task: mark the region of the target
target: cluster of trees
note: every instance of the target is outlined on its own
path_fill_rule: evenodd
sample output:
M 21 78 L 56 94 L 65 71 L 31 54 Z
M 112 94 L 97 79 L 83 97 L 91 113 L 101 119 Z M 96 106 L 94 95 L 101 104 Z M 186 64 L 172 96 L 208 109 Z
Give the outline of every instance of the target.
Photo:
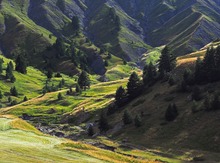
M 63 77 L 57 86 L 53 85 L 55 84 L 49 85 L 49 81 L 47 79 L 45 85 L 42 90 L 42 93 L 45 94 L 48 92 L 53 92 L 57 91 L 62 88 L 63 88 L 63 87 L 65 83 L 65 79 L 64 81 Z
M 17 101 L 16 100 L 12 100 L 12 97 L 11 96 L 18 97 L 19 95 L 17 88 L 14 86 L 10 88 L 10 97 L 9 95 L 8 98 L 8 104 L 9 102 L 11 106 L 18 104 L 17 103 Z M 0 92 L 0 98 L 1 100 L 4 96 L 1 90 Z M 28 100 L 27 96 L 24 96 L 23 102 L 24 100 L 24 102 Z
M 27 67 L 25 59 L 20 55 L 19 54 L 15 61 L 15 70 L 18 72 L 25 74 L 27 73 Z M 5 78 L 7 80 L 11 80 L 9 81 L 13 83 L 17 80 L 16 79 L 13 73 L 14 70 L 14 66 L 11 60 L 7 65 L 6 69 L 6 73 Z M 4 61 L 1 57 L 0 62 L 0 74 L 4 73 L 3 72 L 3 67 Z
M 220 46 L 219 46 L 216 48 L 211 47 L 207 49 L 206 54 L 203 60 L 200 58 L 197 59 L 195 66 L 195 70 L 192 72 L 191 70 L 187 69 L 185 70 L 183 75 L 183 79 L 180 85 L 181 91 L 185 92 L 190 90 L 189 87 L 196 84 L 205 84 L 211 82 L 215 82 L 220 80 Z
M 116 90 L 115 99 L 115 107 L 113 109 L 109 110 L 109 113 L 114 113 L 116 111 L 117 107 L 121 107 L 127 103 L 129 99 L 130 100 L 131 100 L 138 96 L 141 92 L 143 84 L 142 80 L 141 80 L 136 72 L 133 72 L 130 76 L 127 85 L 127 89 L 126 89 L 121 86 Z
M 152 86 L 157 80 L 162 79 L 171 71 L 172 71 L 175 66 L 175 58 L 172 54 L 167 46 L 162 50 L 161 56 L 159 62 L 158 70 L 157 72 L 157 67 L 151 63 L 145 66 L 143 72 L 142 81 L 136 72 L 133 72 L 130 76 L 127 85 L 127 89 L 126 89 L 122 86 L 121 86 L 116 90 L 115 99 L 115 104 L 109 107 L 108 110 L 107 114 L 111 114 L 115 112 L 118 108 L 123 106 L 123 105 L 127 104 L 128 101 L 133 99 L 135 98 L 142 93 L 143 88 L 146 87 Z M 126 125 L 134 123 L 135 127 L 139 127 L 143 125 L 142 119 L 140 115 L 136 115 L 134 119 L 131 114 L 128 110 L 125 110 L 122 119 L 124 124 Z M 177 108 L 175 104 L 170 104 L 167 109 L 166 114 L 165 112 L 165 117 L 167 121 L 173 121 L 178 115 L 178 113 Z M 103 111 L 100 116 L 99 123 L 99 129 L 102 131 L 106 131 L 110 128 L 107 117 L 106 113 Z M 92 130 L 91 133 L 93 133 Z
M 167 46 L 162 50 L 161 56 L 159 62 L 159 68 L 158 72 L 156 66 L 151 63 L 150 64 L 145 66 L 143 70 L 142 81 L 139 77 L 136 72 L 133 72 L 131 75 L 127 84 L 127 90 L 121 86 L 116 90 L 115 101 L 116 99 L 116 104 L 120 107 L 126 104 L 127 100 L 133 99 L 142 93 L 142 88 L 148 86 L 152 86 L 157 80 L 161 79 L 175 67 L 175 58 L 172 54 Z
M 81 94 L 83 89 L 84 90 L 91 88 L 90 87 L 90 79 L 88 73 L 86 71 L 82 71 L 79 76 L 78 81 L 76 84 L 75 88 L 75 92 L 78 94 Z M 65 81 L 66 80 L 62 79 L 59 84 L 58 87 L 59 88 L 61 89 L 65 83 Z M 69 87 L 69 90 L 65 93 L 68 95 L 72 95 L 73 93 L 73 88 L 71 87 Z M 63 98 L 63 95 L 60 93 L 58 93 L 57 99 L 60 100 L 64 99 Z M 52 88 L 50 86 L 49 89 L 50 88 L 53 90 L 51 91 L 56 91 L 58 90 L 56 86 L 55 88 L 53 84 L 52 86 Z M 43 90 L 47 89 L 48 92 L 48 87 L 49 86 L 43 88 L 45 89 Z
M 131 113 L 127 110 L 125 110 L 123 116 L 122 120 L 123 120 L 124 125 L 128 125 L 133 123 L 134 122 L 134 125 L 137 127 L 141 127 L 142 125 L 142 119 L 140 115 L 136 115 L 134 119 L 133 121 L 133 119 Z
M 220 79 L 220 46 L 219 46 L 216 48 L 212 47 L 208 48 L 205 56 L 203 60 L 202 60 L 199 58 L 198 58 L 196 63 L 194 76 L 195 82 L 196 83 L 200 84 L 203 83 L 219 81 Z

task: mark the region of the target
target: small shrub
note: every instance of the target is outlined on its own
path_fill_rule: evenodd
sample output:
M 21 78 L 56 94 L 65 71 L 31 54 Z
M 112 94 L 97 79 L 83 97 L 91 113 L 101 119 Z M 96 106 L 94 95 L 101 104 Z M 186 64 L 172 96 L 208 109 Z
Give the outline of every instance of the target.
M 60 92 L 57 97 L 59 99 L 57 100 L 62 100 L 63 98 L 62 94 Z
M 123 117 L 123 122 L 125 125 L 130 124 L 131 124 L 133 120 L 132 121 L 132 117 L 129 111 L 127 110 L 125 110 Z
M 94 129 L 92 125 L 89 125 L 88 132 L 88 136 L 93 136 L 95 134 Z
M 174 104 L 170 104 L 167 109 L 165 115 L 165 117 L 167 121 L 171 121 L 175 120 L 178 115 L 178 111 L 176 105 Z
M 196 85 L 193 89 L 192 95 L 192 99 L 196 101 L 198 101 L 202 99 L 202 94 L 201 89 L 197 86 Z
M 137 127 L 141 127 L 142 125 L 142 120 L 140 116 L 138 114 L 135 118 L 134 123 L 135 121 L 135 126 Z

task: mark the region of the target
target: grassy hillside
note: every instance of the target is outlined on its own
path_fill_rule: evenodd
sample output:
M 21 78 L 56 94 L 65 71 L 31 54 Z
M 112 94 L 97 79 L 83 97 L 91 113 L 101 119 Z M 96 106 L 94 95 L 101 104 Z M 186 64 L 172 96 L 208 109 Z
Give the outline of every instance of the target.
M 1 145 L 0 150 L 1 152 L 0 157 L 2 162 L 13 162 L 17 161 L 22 162 L 80 162 L 93 162 L 97 163 L 106 162 L 144 162 L 155 163 L 158 161 L 149 161 L 141 159 L 131 157 L 105 150 L 100 149 L 90 145 L 84 144 L 80 142 L 75 142 L 65 139 L 61 139 L 54 137 L 42 134 L 32 126 L 26 122 L 13 116 L 7 115 L 1 115 L 0 120 L 0 139 Z
M 3 95 L 4 95 L 2 100 L 1 98 L 1 103 L 3 107 L 9 105 L 8 98 L 10 95 L 10 88 L 14 86 L 17 88 L 19 95 L 20 96 L 16 97 L 11 96 L 12 100 L 16 100 L 18 103 L 23 102 L 24 95 L 25 96 L 30 99 L 41 95 L 42 95 L 42 92 L 43 88 L 46 84 L 47 78 L 45 74 L 38 70 L 32 67 L 28 67 L 27 70 L 27 74 L 22 74 L 16 71 L 12 71 L 16 79 L 15 83 L 12 83 L 7 80 L 5 80 L 5 70 L 7 66 L 7 64 L 12 60 L 5 58 L 5 57 L 1 55 L 0 57 L 4 60 L 3 68 L 4 70 L 2 74 L 1 73 L 0 86 Z M 63 79 L 66 81 L 64 88 L 68 88 L 69 86 L 73 86 L 75 83 L 75 78 L 70 78 L 66 75 L 62 75 Z M 62 79 L 62 78 L 54 78 L 48 82 L 48 86 L 53 86 L 51 85 L 57 86 Z
M 113 115 L 108 116 L 111 128 L 107 133 L 110 139 L 99 137 L 92 138 L 87 136 L 87 128 L 88 124 L 93 124 L 95 130 L 99 135 L 98 122 L 100 112 L 111 104 L 114 99 L 115 90 L 120 86 L 126 86 L 127 80 L 126 76 L 122 79 L 118 79 L 118 76 L 109 72 L 114 71 L 120 74 L 120 65 L 125 76 L 130 71 L 136 69 L 130 69 L 129 65 L 122 65 L 123 61 L 116 57 L 111 57 L 109 61 L 107 76 L 114 81 L 102 82 L 97 82 L 97 76 L 91 76 L 93 83 L 90 89 L 79 95 L 74 94 L 70 95 L 66 95 L 67 89 L 65 87 L 61 90 L 45 94 L 44 96 L 40 96 L 36 93 L 34 97 L 28 101 L 11 107 L 6 107 L 1 109 L 1 114 L 11 114 L 27 119 L 42 131 L 49 134 L 74 139 L 82 140 L 86 143 L 92 144 L 101 148 L 114 148 L 116 154 L 121 156 L 115 158 L 121 160 L 121 157 L 132 157 L 136 159 L 166 161 L 171 163 L 176 162 L 191 162 L 197 158 L 201 158 L 209 162 L 216 162 L 220 159 L 218 155 L 219 150 L 218 136 L 219 138 L 219 130 L 218 119 L 219 111 L 213 112 L 207 112 L 200 110 L 195 113 L 192 109 L 195 103 L 188 100 L 191 92 L 180 93 L 177 89 L 177 85 L 171 86 L 165 82 L 159 82 L 144 91 L 143 95 L 134 100 Z M 56 150 L 65 149 L 69 151 L 79 152 L 100 159 L 100 154 L 105 158 L 102 160 L 109 160 L 109 154 L 96 151 L 101 149 L 89 146 L 71 142 L 64 143 L 56 144 Z M 123 125 L 122 120 L 124 109 L 129 110 L 133 118 L 138 114 L 142 115 L 143 126 L 136 128 L 134 124 L 128 125 Z M 220 42 L 214 42 L 202 49 L 196 54 L 192 54 L 178 59 L 178 66 L 173 73 L 175 74 L 184 68 L 185 59 L 192 60 L 196 57 L 202 56 L 207 47 L 213 45 L 218 45 Z M 164 117 L 166 109 L 170 103 L 176 103 L 178 109 L 179 115 L 174 122 L 167 122 Z M 14 123 L 14 126 L 22 130 L 27 130 L 39 134 L 39 131 L 27 124 Z M 214 84 L 201 86 L 201 90 L 212 90 L 219 87 L 219 82 Z M 75 80 L 65 76 L 67 83 L 71 84 L 75 84 Z M 41 73 L 37 72 L 36 81 L 44 80 L 45 76 L 39 77 Z M 58 93 L 62 93 L 64 98 L 60 101 L 57 98 Z M 10 128 L 3 122 L 2 128 L 6 129 Z M 16 82 L 22 82 L 28 75 L 25 76 Z M 204 99 L 196 103 L 202 106 Z M 35 83 L 35 89 L 39 85 Z M 29 139 L 30 135 L 24 135 Z M 192 65 L 193 66 L 192 62 L 186 62 Z M 106 54 L 102 58 L 106 59 Z M 18 79 L 21 74 L 17 74 Z M 55 139 L 50 141 L 57 142 Z M 36 72 L 35 68 L 32 73 Z M 142 75 L 139 70 L 138 74 Z M 176 77 L 180 77 L 179 73 Z M 12 144 L 11 146 L 16 149 Z M 24 148 L 30 149 L 25 146 Z M 58 152 L 51 150 L 55 153 Z M 85 157 L 80 155 L 79 157 Z
M 114 99 L 114 94 L 116 89 L 121 85 L 125 86 L 131 71 L 135 71 L 140 72 L 140 70 L 134 67 L 131 62 L 124 65 L 123 60 L 117 57 L 113 56 L 109 59 L 107 55 L 102 55 L 103 59 L 107 60 L 109 64 L 108 65 L 106 74 L 104 75 L 107 81 L 102 83 L 98 81 L 101 77 L 97 75 L 90 75 L 92 85 L 90 89 L 84 92 L 80 95 L 66 95 L 67 90 L 72 87 L 75 93 L 75 85 L 78 77 L 76 76 L 70 77 L 63 74 L 61 78 L 54 77 L 50 80 L 48 80 L 45 74 L 38 70 L 32 67 L 28 67 L 27 74 L 23 74 L 13 71 L 13 73 L 16 79 L 15 83 L 12 83 L 5 79 L 5 70 L 7 65 L 11 60 L 4 57 L 5 56 L 0 56 L 4 61 L 3 68 L 4 70 L 1 76 L 0 85 L 1 90 L 3 95 L 3 99 L 1 99 L 1 104 L 3 108 L 9 106 L 7 109 L 1 109 L 2 112 L 6 110 L 11 113 L 20 116 L 24 113 L 34 117 L 38 117 L 42 118 L 42 122 L 47 124 L 51 121 L 56 122 L 60 122 L 63 117 L 63 113 L 68 113 L 81 111 L 82 107 L 84 107 L 89 111 L 96 111 L 105 107 Z M 63 87 L 59 91 L 55 92 L 48 93 L 45 95 L 43 95 L 43 89 L 47 83 L 48 87 L 49 86 L 57 87 L 62 79 L 64 79 L 65 83 Z M 14 86 L 17 88 L 19 94 L 18 98 L 10 95 L 10 89 Z M 13 100 L 17 101 L 18 105 L 12 106 L 8 99 L 9 95 Z M 61 92 L 65 99 L 59 101 L 57 99 L 58 92 Z M 48 113 L 51 108 L 55 109 L 55 114 Z M 25 95 L 30 101 L 24 102 L 23 101 Z M 90 117 L 94 116 L 91 113 Z

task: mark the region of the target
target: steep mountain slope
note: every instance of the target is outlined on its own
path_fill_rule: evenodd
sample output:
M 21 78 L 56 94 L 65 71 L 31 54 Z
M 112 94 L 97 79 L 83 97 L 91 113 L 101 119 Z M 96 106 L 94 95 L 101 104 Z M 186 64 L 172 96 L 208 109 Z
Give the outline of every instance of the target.
M 146 38 L 146 42 L 153 46 L 157 46 L 165 44 L 169 44 L 174 50 L 177 55 L 182 55 L 200 48 L 217 38 L 220 37 L 219 33 L 220 27 L 220 6 L 218 0 L 207 0 L 209 1 L 201 0 L 198 1 L 194 0 L 187 0 L 183 1 L 175 0 L 176 1 L 166 0 L 162 1 L 158 0 L 150 0 L 146 1 L 140 0 L 134 1 L 130 0 L 129 2 L 120 0 L 117 0 L 124 10 L 132 17 L 139 21 L 140 21 L 140 26 L 144 29 Z
M 182 55 L 199 49 L 220 36 L 220 13 L 219 15 L 220 5 L 218 0 L 187 0 L 183 1 L 159 0 L 149 0 L 145 1 L 141 0 L 131 0 L 127 1 L 117 0 L 101 0 L 94 2 L 89 0 L 83 1 L 73 0 L 69 1 L 65 0 L 33 1 L 35 0 L 13 1 L 3 1 L 1 12 L 1 49 L 9 56 L 24 48 L 29 57 L 33 55 L 36 59 L 31 62 L 35 62 L 39 61 L 41 57 L 40 53 L 58 37 L 63 37 L 68 38 L 73 35 L 73 31 L 71 31 L 69 25 L 73 16 L 77 15 L 84 33 L 97 45 L 103 49 L 107 50 L 116 55 L 127 60 L 138 61 L 143 53 L 152 48 L 146 44 L 153 46 L 159 46 L 167 44 L 173 49 L 176 55 Z M 19 38 L 19 48 L 18 48 L 17 38 Z M 29 47 L 35 47 L 30 49 Z

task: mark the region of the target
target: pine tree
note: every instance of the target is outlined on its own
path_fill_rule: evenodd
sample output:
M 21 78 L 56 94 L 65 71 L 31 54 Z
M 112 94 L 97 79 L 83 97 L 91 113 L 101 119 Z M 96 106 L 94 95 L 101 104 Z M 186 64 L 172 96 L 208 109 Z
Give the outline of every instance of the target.
M 135 126 L 138 127 L 142 126 L 142 120 L 140 116 L 138 114 L 135 118 L 134 123 L 135 121 Z
M 198 57 L 196 63 L 195 68 L 194 79 L 196 83 L 201 83 L 206 79 L 205 74 L 205 73 L 202 60 L 200 60 L 202 59 Z
M 26 95 L 23 100 L 24 102 L 27 101 L 28 101 L 28 99 Z
M 12 70 L 13 70 L 10 64 L 8 62 L 6 70 L 6 79 L 10 79 L 12 75 Z
M 15 86 L 11 88 L 10 91 L 10 92 L 12 96 L 16 96 L 17 97 L 18 96 L 18 92 Z
M 3 97 L 2 91 L 0 89 L 0 99 L 4 98 Z
M 0 62 L 0 74 L 2 74 L 3 70 L 3 65 L 4 61 L 1 57 Z
M 12 71 L 14 70 L 14 66 L 11 60 L 9 63 L 9 65 Z
M 15 70 L 21 73 L 26 74 L 27 72 L 27 67 L 26 62 L 23 56 L 19 55 L 18 56 L 15 62 L 16 64 Z
M 79 85 L 80 84 L 76 84 L 76 86 L 75 91 L 80 94 L 82 93 L 82 91 Z
M 81 89 L 87 90 L 85 89 L 88 87 L 90 87 L 90 81 L 89 76 L 86 71 L 82 71 L 78 79 L 78 83 Z
M 129 96 L 129 97 L 133 98 L 137 96 L 140 92 L 140 88 L 141 84 L 140 78 L 138 76 L 136 72 L 133 72 L 131 75 L 127 84 L 127 92 Z
M 121 105 L 122 101 L 125 97 L 126 96 L 126 92 L 124 88 L 121 86 L 116 90 L 116 92 L 115 99 L 117 104 L 120 105 Z
M 11 73 L 10 82 L 13 83 L 17 80 L 16 79 L 15 76 L 12 74 Z
M 123 115 L 123 122 L 125 125 L 130 124 L 131 124 L 133 120 L 132 121 L 132 117 L 129 111 L 127 110 L 126 109 Z
M 107 118 L 103 110 L 100 116 L 99 123 L 99 129 L 102 131 L 107 131 L 109 128 L 109 126 Z
M 215 53 L 215 63 L 216 67 L 220 70 L 220 45 L 216 48 Z
M 64 43 L 63 39 L 59 38 L 57 38 L 56 43 L 54 45 L 57 51 L 58 52 L 57 57 L 58 58 L 65 56 L 66 49 L 65 42 Z
M 185 69 L 183 75 L 183 79 L 187 85 L 193 85 L 194 83 L 194 78 L 193 74 L 190 69 Z
M 10 103 L 12 100 L 11 96 L 8 97 L 8 102 Z
M 58 100 L 62 100 L 63 98 L 62 94 L 60 93 L 58 93 L 58 97 L 57 95 Z
M 152 84 L 155 80 L 157 73 L 156 72 L 156 68 L 152 63 L 151 61 L 150 64 L 145 66 L 143 72 L 143 81 L 145 85 Z
M 53 72 L 50 68 L 47 72 L 47 78 L 50 79 L 53 77 Z
M 215 69 L 215 51 L 213 47 L 209 48 L 208 48 L 205 56 L 203 62 L 203 66 L 205 71 L 206 79 L 207 80 L 210 82 L 214 81 L 215 79 L 215 71 L 214 73 Z
M 89 125 L 88 132 L 88 136 L 93 136 L 95 132 L 94 133 L 94 129 L 92 125 Z
M 167 46 L 162 50 L 159 62 L 159 71 L 161 75 L 167 72 L 170 72 L 175 66 L 175 59 L 171 53 L 170 52 L 169 48 Z
M 178 111 L 176 105 L 174 104 L 170 104 L 167 109 L 165 115 L 165 117 L 167 121 L 171 121 L 175 120 L 175 119 L 178 115 Z

